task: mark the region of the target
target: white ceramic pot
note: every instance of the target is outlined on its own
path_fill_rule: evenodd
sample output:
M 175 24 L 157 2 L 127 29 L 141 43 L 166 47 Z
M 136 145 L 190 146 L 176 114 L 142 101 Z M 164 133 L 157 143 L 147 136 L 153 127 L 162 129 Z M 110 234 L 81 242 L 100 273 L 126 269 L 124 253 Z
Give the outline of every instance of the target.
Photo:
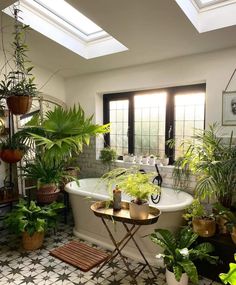
M 142 160 L 142 156 L 136 156 L 135 158 L 135 162 L 139 164 L 140 164 Z
M 140 219 L 138 220 L 146 219 L 148 218 L 149 212 L 149 205 L 147 201 L 145 204 L 140 204 L 142 205 L 137 204 L 132 201 L 131 201 L 129 205 L 130 218 L 135 219 Z
M 162 158 L 162 161 L 161 159 L 163 166 L 167 166 L 169 163 L 169 158 Z
M 170 271 L 166 268 L 166 281 L 168 285 L 188 285 L 188 277 L 186 273 L 183 273 L 179 282 L 175 279 L 174 273 Z
M 149 165 L 155 165 L 155 158 L 151 157 L 149 159 Z
M 147 157 L 143 157 L 142 160 L 142 164 L 148 164 L 148 162 L 149 158 Z

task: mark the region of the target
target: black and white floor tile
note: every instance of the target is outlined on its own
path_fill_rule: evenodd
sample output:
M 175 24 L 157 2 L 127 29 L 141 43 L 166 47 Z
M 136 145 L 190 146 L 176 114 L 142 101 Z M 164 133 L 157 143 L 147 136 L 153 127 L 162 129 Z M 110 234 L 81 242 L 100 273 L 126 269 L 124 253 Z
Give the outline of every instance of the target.
M 20 246 L 20 239 L 10 234 L 5 230 L 1 231 L 0 242 L 0 285 L 121 285 L 136 284 L 129 276 L 121 260 L 117 259 L 114 260 L 107 266 L 94 278 L 93 277 L 96 268 L 95 268 L 88 272 L 83 272 L 76 268 L 49 255 L 49 251 L 70 241 L 76 239 L 72 233 L 72 226 L 70 225 L 60 224 L 56 233 L 51 233 L 46 236 L 44 246 L 39 250 L 31 252 L 24 251 Z M 144 269 L 140 275 L 136 279 L 138 285 L 165 285 L 164 269 L 153 268 L 158 277 L 155 279 L 148 269 Z M 128 259 L 131 269 L 137 272 L 141 268 L 141 264 Z M 217 285 L 218 283 L 203 279 L 199 281 L 201 285 Z

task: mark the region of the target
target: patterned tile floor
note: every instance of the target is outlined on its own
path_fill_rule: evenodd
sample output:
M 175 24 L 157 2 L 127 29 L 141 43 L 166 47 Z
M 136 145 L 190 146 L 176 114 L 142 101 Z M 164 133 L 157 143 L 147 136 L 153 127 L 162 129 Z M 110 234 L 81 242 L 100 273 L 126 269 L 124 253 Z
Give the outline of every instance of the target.
M 46 236 L 44 245 L 39 251 L 27 252 L 20 248 L 20 239 L 19 239 L 12 235 L 8 234 L 6 230 L 1 230 L 0 243 L 0 285 L 71 285 L 123 285 L 134 284 L 131 280 L 124 268 L 122 261 L 116 259 L 103 269 L 104 270 L 95 277 L 97 278 L 92 279 L 95 268 L 88 272 L 83 272 L 49 255 L 49 251 L 70 241 L 76 239 L 72 233 L 72 226 L 68 225 L 60 224 L 57 232 Z M 162 269 L 154 268 L 158 278 L 153 278 L 152 274 L 150 274 L 149 270 L 144 270 L 137 278 L 137 285 L 165 285 L 164 271 Z M 128 259 L 131 269 L 137 271 L 141 264 Z M 217 285 L 218 283 L 210 281 L 211 280 L 202 279 L 199 284 L 204 285 Z

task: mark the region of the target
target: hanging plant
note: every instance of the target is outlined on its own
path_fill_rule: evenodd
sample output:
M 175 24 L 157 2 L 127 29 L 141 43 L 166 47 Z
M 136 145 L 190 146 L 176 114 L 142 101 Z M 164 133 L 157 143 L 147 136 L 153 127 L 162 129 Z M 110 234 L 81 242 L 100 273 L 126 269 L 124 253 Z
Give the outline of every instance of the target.
M 25 36 L 26 32 L 30 27 L 26 25 L 22 25 L 19 21 L 19 8 L 15 4 L 14 9 L 15 24 L 14 27 L 14 39 L 12 44 L 13 52 L 13 56 L 14 68 L 10 71 L 4 75 L 4 79 L 0 83 L 0 94 L 3 96 L 1 97 L 6 99 L 7 105 L 9 109 L 13 114 L 17 115 L 24 114 L 28 112 L 32 104 L 32 97 L 37 95 L 37 90 L 36 85 L 34 82 L 35 78 L 31 73 L 33 66 L 28 66 L 30 62 L 26 54 L 28 48 L 25 42 Z M 7 65 L 8 61 L 4 64 Z

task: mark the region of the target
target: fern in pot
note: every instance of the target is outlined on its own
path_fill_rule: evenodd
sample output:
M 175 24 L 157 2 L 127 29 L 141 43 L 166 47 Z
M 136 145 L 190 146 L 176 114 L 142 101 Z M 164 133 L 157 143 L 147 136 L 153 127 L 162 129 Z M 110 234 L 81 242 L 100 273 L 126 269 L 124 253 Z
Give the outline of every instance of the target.
M 199 236 L 188 227 L 184 227 L 175 235 L 167 229 L 156 229 L 154 233 L 152 233 L 150 237 L 153 242 L 159 246 L 164 250 L 163 254 L 159 254 L 156 258 L 162 258 L 166 267 L 166 279 L 168 285 L 187 285 L 189 278 L 194 284 L 198 284 L 198 273 L 194 261 L 198 259 L 201 260 L 205 259 L 206 260 L 213 264 L 217 262 L 218 257 L 209 255 L 215 250 L 212 245 L 207 242 L 201 243 L 196 245 L 195 243 L 198 237 Z
M 149 214 L 149 205 L 148 201 L 149 197 L 153 194 L 160 194 L 160 187 L 156 185 L 151 182 L 154 174 L 152 173 L 144 174 L 140 172 L 137 168 L 128 168 L 130 169 L 122 168 L 117 168 L 103 175 L 102 179 L 108 184 L 108 189 L 114 187 L 114 185 L 118 185 L 119 189 L 124 193 L 128 195 L 132 199 L 129 205 L 130 217 L 134 219 L 146 219 Z

